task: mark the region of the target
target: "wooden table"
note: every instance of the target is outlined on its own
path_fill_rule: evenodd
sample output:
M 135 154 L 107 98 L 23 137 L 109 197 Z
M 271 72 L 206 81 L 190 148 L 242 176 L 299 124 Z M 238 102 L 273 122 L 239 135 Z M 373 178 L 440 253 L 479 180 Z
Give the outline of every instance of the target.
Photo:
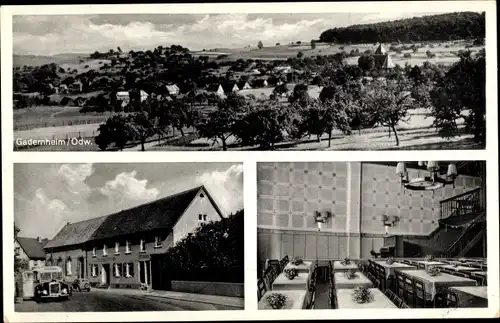
M 359 286 L 369 288 L 373 287 L 373 283 L 365 275 L 360 272 L 356 272 L 357 277 L 353 279 L 347 279 L 345 276 L 345 272 L 335 272 L 334 277 L 335 289 L 352 289 Z
M 426 270 L 429 266 L 433 266 L 440 267 L 444 265 L 447 265 L 447 263 L 436 261 L 416 261 L 417 264 L 423 264 L 425 267 Z
M 342 261 L 334 261 L 333 266 L 334 273 L 335 272 L 344 272 L 350 270 L 359 271 L 359 269 L 357 265 L 352 260 L 349 265 L 344 265 L 340 262 Z
M 293 268 L 297 270 L 298 273 L 309 273 L 312 271 L 313 267 L 313 262 L 309 261 L 304 261 L 303 263 L 299 265 L 295 265 L 290 262 L 285 266 L 285 269 L 289 269 Z
M 410 277 L 418 278 L 424 282 L 426 292 L 430 294 L 433 300 L 437 292 L 438 288 L 443 288 L 459 286 L 475 286 L 477 285 L 476 281 L 471 279 L 452 275 L 444 273 L 440 273 L 439 275 L 435 276 L 431 276 L 427 274 L 425 270 L 407 270 L 403 273 Z
M 310 274 L 306 273 L 300 273 L 295 277 L 291 280 L 286 277 L 282 272 L 275 280 L 272 285 L 272 290 L 275 291 L 280 290 L 278 291 L 285 290 L 301 290 L 308 291 Z
M 414 266 L 402 263 L 396 262 L 392 264 L 387 264 L 387 262 L 385 261 L 375 261 L 373 262 L 385 268 L 386 279 L 388 279 L 391 274 L 394 278 L 395 276 L 395 270 L 416 270 L 418 269 Z
M 455 292 L 456 292 L 458 297 L 458 307 L 488 307 L 488 303 L 487 286 L 464 286 L 462 287 L 452 287 L 448 289 Z
M 338 309 L 352 309 L 375 308 L 382 308 L 393 309 L 398 307 L 377 288 L 369 288 L 372 296 L 372 300 L 366 303 L 360 304 L 354 301 L 352 296 L 354 289 L 336 289 L 337 303 Z
M 306 298 L 307 294 L 307 290 L 280 290 L 279 292 L 287 297 L 287 300 L 285 304 L 281 309 L 305 309 L 307 305 Z M 259 301 L 258 304 L 258 310 L 270 310 L 274 309 L 266 302 L 266 297 L 275 292 L 273 291 L 267 291 Z
M 460 265 L 456 267 L 453 265 L 444 265 L 442 266 L 438 266 L 441 268 L 445 268 L 454 271 L 465 271 L 469 272 L 478 271 L 479 268 L 468 267 L 464 266 L 460 266 Z

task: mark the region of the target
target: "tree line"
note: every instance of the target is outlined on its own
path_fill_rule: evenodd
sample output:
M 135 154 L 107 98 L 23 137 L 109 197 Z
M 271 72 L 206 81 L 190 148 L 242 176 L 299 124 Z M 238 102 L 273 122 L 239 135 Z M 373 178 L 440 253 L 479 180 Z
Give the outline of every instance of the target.
M 463 12 L 451 13 L 418 17 L 378 23 L 354 25 L 346 27 L 341 27 L 325 30 L 318 39 L 322 42 L 335 43 L 372 43 L 381 42 L 390 43 L 396 40 L 403 42 L 426 41 L 443 41 L 474 38 L 485 38 L 485 13 Z

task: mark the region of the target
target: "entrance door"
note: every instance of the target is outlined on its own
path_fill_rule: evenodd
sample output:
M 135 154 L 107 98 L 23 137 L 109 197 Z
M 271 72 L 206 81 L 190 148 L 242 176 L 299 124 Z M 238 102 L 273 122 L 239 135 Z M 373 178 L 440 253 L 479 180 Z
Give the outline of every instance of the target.
M 82 257 L 78 259 L 77 272 L 77 277 L 80 278 L 85 278 L 85 271 L 84 258 Z
M 110 265 L 108 264 L 103 264 L 101 268 L 101 283 L 109 285 L 110 283 Z
M 22 288 L 23 298 L 27 299 L 33 297 L 34 297 L 34 273 L 32 272 L 24 272 L 22 275 L 22 283 L 23 281 Z

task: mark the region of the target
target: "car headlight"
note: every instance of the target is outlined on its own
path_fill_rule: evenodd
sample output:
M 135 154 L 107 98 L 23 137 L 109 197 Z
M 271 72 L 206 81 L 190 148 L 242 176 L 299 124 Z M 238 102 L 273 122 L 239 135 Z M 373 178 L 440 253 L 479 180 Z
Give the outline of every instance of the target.
M 62 288 L 62 293 L 65 294 L 67 293 L 67 289 L 65 287 L 63 290 Z
M 47 290 L 43 290 L 42 292 L 44 295 L 48 295 L 48 291 Z

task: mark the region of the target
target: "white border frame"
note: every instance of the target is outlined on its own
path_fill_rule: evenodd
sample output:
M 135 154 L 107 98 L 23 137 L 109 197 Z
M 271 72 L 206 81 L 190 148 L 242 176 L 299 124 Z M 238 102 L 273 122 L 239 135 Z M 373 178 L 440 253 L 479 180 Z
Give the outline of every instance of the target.
M 122 321 L 189 321 L 242 320 L 263 319 L 267 320 L 381 318 L 500 317 L 499 288 L 499 240 L 498 199 L 498 133 L 496 39 L 496 7 L 494 1 L 450 1 L 390 2 L 282 3 L 190 4 L 94 5 L 50 6 L 1 6 L 2 93 L 3 231 L 4 241 L 13 241 L 13 163 L 72 163 L 91 162 L 95 163 L 112 162 L 144 162 L 145 153 L 149 162 L 201 162 L 205 161 L 244 162 L 244 199 L 246 212 L 245 233 L 245 311 L 162 312 L 124 312 L 14 313 L 13 289 L 8 285 L 13 276 L 13 250 L 8 242 L 4 244 L 4 298 L 4 320 L 11 322 L 50 322 L 95 321 L 101 322 Z M 92 14 L 189 13 L 278 13 L 377 12 L 382 11 L 430 12 L 477 11 L 486 11 L 487 142 L 486 150 L 472 151 L 385 151 L 381 153 L 374 151 L 343 151 L 335 152 L 309 151 L 305 154 L 297 151 L 261 152 L 236 151 L 220 152 L 13 152 L 12 101 L 12 15 L 55 15 Z M 271 161 L 393 161 L 414 159 L 437 160 L 487 160 L 487 215 L 488 225 L 487 234 L 489 269 L 490 274 L 488 291 L 489 307 L 485 309 L 400 309 L 396 310 L 380 309 L 360 310 L 258 311 L 256 291 L 257 228 L 256 213 L 256 162 Z

